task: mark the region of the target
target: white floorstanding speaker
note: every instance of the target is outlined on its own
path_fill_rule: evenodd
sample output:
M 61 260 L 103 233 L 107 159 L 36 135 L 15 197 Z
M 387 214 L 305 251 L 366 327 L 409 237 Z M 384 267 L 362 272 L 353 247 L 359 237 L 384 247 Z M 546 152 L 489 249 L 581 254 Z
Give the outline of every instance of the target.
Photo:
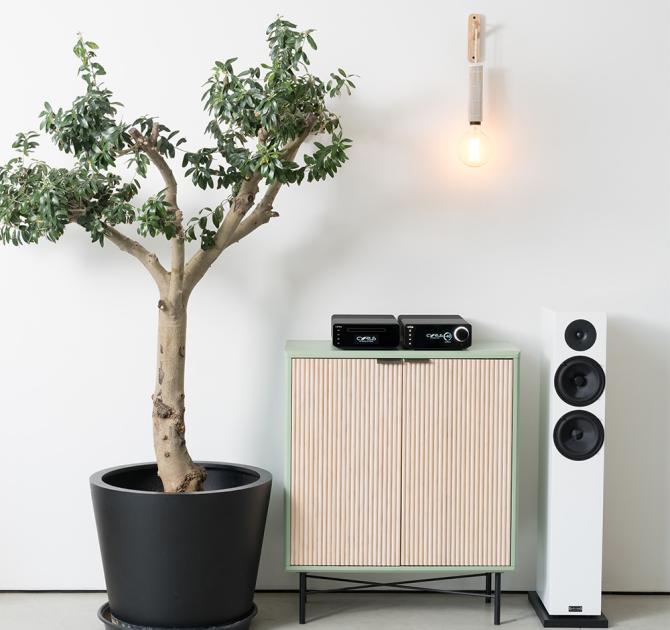
M 609 627 L 601 608 L 605 415 L 606 353 L 606 317 L 604 313 L 584 312 L 557 312 L 544 309 L 543 313 L 541 395 L 538 558 L 536 592 L 529 593 L 529 598 L 544 627 Z

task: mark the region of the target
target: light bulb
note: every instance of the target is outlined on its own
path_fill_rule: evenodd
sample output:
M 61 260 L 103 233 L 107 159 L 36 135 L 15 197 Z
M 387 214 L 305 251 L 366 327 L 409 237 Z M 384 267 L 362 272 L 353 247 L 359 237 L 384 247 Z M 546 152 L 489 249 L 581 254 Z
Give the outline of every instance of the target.
M 463 163 L 469 166 L 477 167 L 483 165 L 488 161 L 490 154 L 490 139 L 481 130 L 481 124 L 471 124 L 469 129 L 460 140 L 458 148 L 460 158 Z

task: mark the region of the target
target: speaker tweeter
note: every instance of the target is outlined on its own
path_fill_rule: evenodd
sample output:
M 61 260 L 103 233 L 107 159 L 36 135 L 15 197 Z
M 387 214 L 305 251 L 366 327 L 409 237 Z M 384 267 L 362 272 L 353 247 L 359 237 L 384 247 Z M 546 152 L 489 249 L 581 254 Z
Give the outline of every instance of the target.
M 590 321 L 583 319 L 575 319 L 566 327 L 564 337 L 566 342 L 571 349 L 577 351 L 585 351 L 591 348 L 595 343 L 597 336 L 596 328 Z

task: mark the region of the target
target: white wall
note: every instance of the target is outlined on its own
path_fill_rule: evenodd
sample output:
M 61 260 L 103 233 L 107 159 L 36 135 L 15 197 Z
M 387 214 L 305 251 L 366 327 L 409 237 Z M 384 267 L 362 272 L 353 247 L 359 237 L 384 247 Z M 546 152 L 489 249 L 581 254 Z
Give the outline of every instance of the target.
M 340 66 L 360 75 L 355 96 L 334 104 L 355 144 L 347 166 L 336 180 L 282 192 L 276 206 L 283 216 L 225 255 L 194 295 L 191 303 L 187 395 L 189 442 L 195 457 L 252 463 L 272 470 L 275 482 L 259 587 L 294 587 L 296 579 L 282 570 L 283 396 L 282 350 L 285 338 L 327 338 L 332 312 L 460 312 L 474 323 L 477 338 L 509 340 L 522 348 L 519 569 L 505 578 L 504 588 L 528 589 L 534 578 L 539 306 L 602 309 L 610 313 L 604 588 L 612 590 L 670 590 L 669 413 L 669 97 L 668 4 L 662 0 L 566 2 L 481 1 L 369 2 L 95 2 L 61 3 L 27 1 L 6 7 L 0 27 L 3 84 L 0 123 L 1 160 L 9 159 L 14 132 L 33 128 L 43 100 L 67 105 L 78 90 L 72 47 L 77 30 L 99 42 L 110 85 L 129 114 L 156 114 L 197 142 L 207 121 L 200 108 L 201 86 L 214 59 L 237 56 L 250 65 L 264 60 L 264 29 L 279 9 L 302 26 L 317 28 L 319 48 L 313 67 L 321 73 Z M 98 468 L 151 459 L 150 400 L 154 365 L 156 297 L 151 280 L 137 262 L 109 246 L 101 250 L 74 226 L 58 245 L 0 248 L 0 589 L 74 589 L 103 587 L 88 491 L 88 475 Z M 464 168 L 455 158 L 455 146 L 466 121 L 465 17 L 473 10 L 485 14 L 487 22 L 486 126 L 496 149 L 491 163 L 481 170 Z M 193 193 L 184 183 L 180 203 L 186 210 L 213 203 L 216 194 Z

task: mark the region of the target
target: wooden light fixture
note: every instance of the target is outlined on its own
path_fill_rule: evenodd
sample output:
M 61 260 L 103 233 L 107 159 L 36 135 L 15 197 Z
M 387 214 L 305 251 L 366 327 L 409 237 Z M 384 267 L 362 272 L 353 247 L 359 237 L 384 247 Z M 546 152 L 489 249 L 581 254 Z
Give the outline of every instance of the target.
M 490 154 L 490 140 L 481 130 L 482 123 L 483 67 L 481 60 L 481 43 L 482 39 L 481 30 L 482 23 L 480 14 L 470 14 L 468 18 L 468 52 L 469 74 L 469 128 L 459 142 L 459 157 L 466 165 L 476 167 L 481 166 L 487 162 Z

